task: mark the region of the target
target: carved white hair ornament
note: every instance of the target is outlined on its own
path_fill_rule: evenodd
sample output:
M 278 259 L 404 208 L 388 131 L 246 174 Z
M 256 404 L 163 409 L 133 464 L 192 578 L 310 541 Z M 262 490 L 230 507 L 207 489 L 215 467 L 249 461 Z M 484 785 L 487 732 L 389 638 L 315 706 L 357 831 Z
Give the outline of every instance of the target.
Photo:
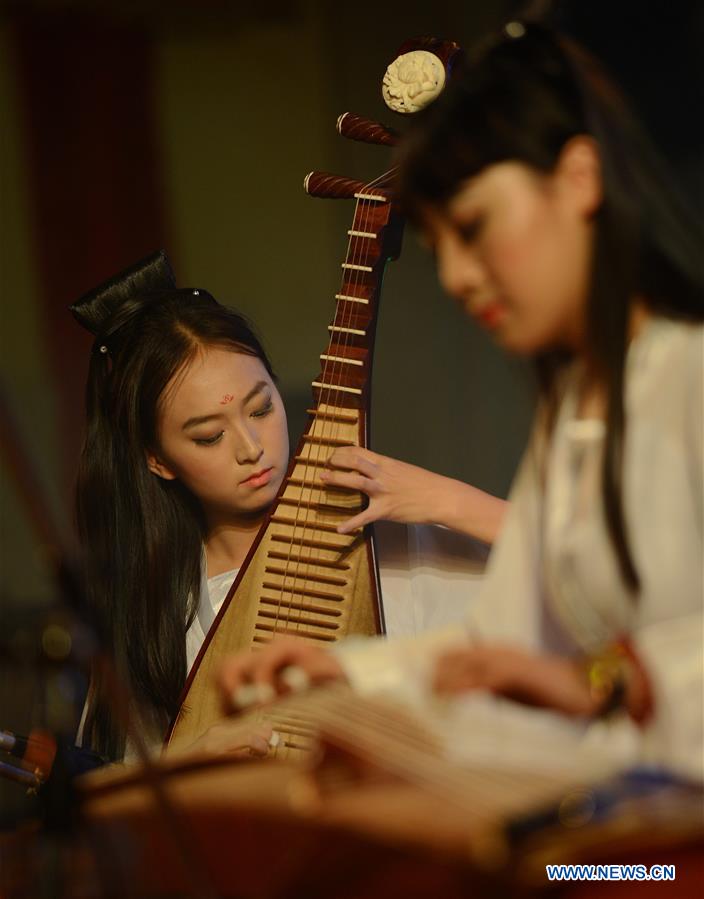
M 382 94 L 387 106 L 397 113 L 413 113 L 423 108 L 435 99 L 443 89 L 445 81 L 445 68 L 438 56 L 427 50 L 416 50 L 397 57 L 388 67 L 383 79 Z

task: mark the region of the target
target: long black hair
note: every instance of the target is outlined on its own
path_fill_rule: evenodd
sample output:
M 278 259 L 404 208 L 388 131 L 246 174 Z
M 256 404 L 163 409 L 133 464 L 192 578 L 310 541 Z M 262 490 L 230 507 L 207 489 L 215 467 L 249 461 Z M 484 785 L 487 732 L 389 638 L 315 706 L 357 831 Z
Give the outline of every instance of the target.
M 590 359 L 607 394 L 607 432 L 603 462 L 602 487 L 607 526 L 625 584 L 635 592 L 640 584 L 628 543 L 621 498 L 621 475 L 625 420 L 623 388 L 629 317 L 633 299 L 640 296 L 654 312 L 697 321 L 704 319 L 704 234 L 679 201 L 661 162 L 623 100 L 595 61 L 575 44 L 540 25 L 514 23 L 478 48 L 438 100 L 416 119 L 401 151 L 400 198 L 411 218 L 421 223 L 428 207 L 442 210 L 463 183 L 491 164 L 517 160 L 544 174 L 553 171 L 565 143 L 579 135 L 592 135 L 599 147 L 604 200 L 594 218 L 595 236 L 587 310 L 587 343 Z M 549 351 L 537 358 L 538 376 L 550 422 L 555 419 L 557 374 L 569 357 L 564 351 Z
M 130 686 L 139 712 L 163 728 L 177 710 L 177 702 L 186 678 L 185 634 L 196 613 L 200 584 L 201 550 L 205 527 L 199 503 L 177 480 L 162 480 L 147 468 L 147 451 L 157 449 L 157 417 L 159 400 L 170 381 L 202 347 L 219 346 L 257 356 L 273 376 L 265 351 L 245 318 L 218 303 L 206 290 L 178 289 L 166 256 L 160 251 L 94 289 L 70 308 L 76 319 L 96 336 L 90 360 L 86 396 L 87 426 L 76 488 L 76 519 L 84 556 L 87 595 L 99 625 L 110 644 L 120 673 Z M 83 742 L 112 760 L 124 755 L 125 735 L 114 718 L 97 673 L 92 681 Z

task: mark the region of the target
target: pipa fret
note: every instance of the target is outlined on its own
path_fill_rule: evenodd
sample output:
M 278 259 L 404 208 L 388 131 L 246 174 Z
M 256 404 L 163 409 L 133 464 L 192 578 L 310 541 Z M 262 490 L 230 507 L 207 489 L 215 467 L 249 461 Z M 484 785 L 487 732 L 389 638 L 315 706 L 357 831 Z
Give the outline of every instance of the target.
M 295 462 L 307 466 L 309 469 L 314 468 L 327 469 L 326 461 L 309 455 L 297 454 L 293 458 Z M 305 450 L 305 445 L 303 447 Z
M 346 423 L 356 425 L 359 421 L 358 415 L 349 414 L 339 411 L 331 412 L 327 410 L 317 409 L 307 409 L 307 414 L 312 417 L 319 418 L 335 422 Z
M 297 568 L 292 572 L 287 569 L 268 565 L 265 568 L 265 572 L 278 575 L 283 575 L 288 579 L 296 580 L 313 581 L 333 586 L 338 586 L 345 587 L 349 581 L 341 578 L 337 578 L 307 571 L 303 574 L 296 574 Z
M 309 616 L 291 615 L 283 603 L 282 608 L 275 612 L 265 609 L 259 609 L 258 614 L 258 618 L 270 619 L 279 622 L 283 622 L 298 625 L 302 623 L 307 627 L 313 627 L 332 630 L 339 630 L 340 625 L 336 622 L 317 620 Z
M 301 588 L 286 587 L 284 592 L 292 594 L 307 596 L 312 598 L 328 600 L 334 602 L 344 602 L 344 595 L 330 593 L 325 591 L 314 590 L 305 590 Z M 282 589 L 282 585 L 264 581 L 263 588 L 277 591 Z
M 306 620 L 306 628 L 299 628 L 281 627 L 277 625 L 269 625 L 258 621 L 255 626 L 257 630 L 273 634 L 273 633 L 326 642 L 335 642 L 338 638 L 334 635 L 323 633 L 316 633 L 306 629 L 311 623 Z
M 324 512 L 336 513 L 342 516 L 348 516 L 360 511 L 363 509 L 362 503 L 348 506 L 341 506 L 328 503 L 308 501 L 292 497 L 282 497 L 280 502 L 284 504 Z
M 297 537 L 289 537 L 273 533 L 271 539 L 277 542 L 288 543 L 296 545 L 322 549 L 332 551 L 338 553 L 347 547 L 341 545 L 320 540 L 313 540 Z
M 325 559 L 318 557 L 303 555 L 294 556 L 273 550 L 269 550 L 268 557 L 272 559 L 283 560 L 297 564 L 311 565 L 336 570 L 345 571 L 349 571 L 351 567 L 348 563 L 342 561 Z
M 342 616 L 342 610 L 331 608 L 326 608 L 309 604 L 290 602 L 279 597 L 275 598 L 269 598 L 262 596 L 259 601 L 266 606 L 271 605 L 282 608 L 292 610 L 309 612 L 312 614 L 317 614 L 326 615 L 330 617 L 338 617 Z M 287 591 L 283 591 L 285 596 Z
M 326 533 L 337 534 L 337 526 L 332 524 L 328 524 L 315 519 L 303 520 L 280 515 L 271 516 L 271 521 L 280 524 L 288 525 L 295 528 L 298 531 L 304 530 L 311 531 L 321 531 Z M 352 536 L 361 533 L 361 529 L 357 529 L 348 536 Z M 341 544 L 337 548 L 343 549 L 349 544 Z M 338 535 L 344 537 L 349 535 Z
M 329 437 L 320 437 L 309 434 L 304 436 L 303 441 L 307 444 L 312 444 L 333 447 L 340 447 L 353 445 L 348 440 Z

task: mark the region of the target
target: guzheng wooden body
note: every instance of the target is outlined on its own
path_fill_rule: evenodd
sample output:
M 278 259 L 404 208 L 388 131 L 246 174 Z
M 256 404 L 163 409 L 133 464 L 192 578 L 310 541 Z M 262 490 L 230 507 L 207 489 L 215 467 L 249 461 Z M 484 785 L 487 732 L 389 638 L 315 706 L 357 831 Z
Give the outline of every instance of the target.
M 558 751 L 545 746 L 547 758 L 534 759 L 536 765 L 504 761 L 500 752 L 470 766 L 459 766 L 448 757 L 443 737 L 427 727 L 445 708 L 426 708 L 422 721 L 414 711 L 381 698 L 358 697 L 338 684 L 279 701 L 289 715 L 303 715 L 316 724 L 324 746 L 313 764 L 239 762 L 224 758 L 165 759 L 152 771 L 140 768 L 97 771 L 81 779 L 79 793 L 93 848 L 106 860 L 115 858 L 113 893 L 150 896 L 196 895 L 246 897 L 283 897 L 342 895 L 367 899 L 392 895 L 530 899 L 554 893 L 545 875 L 545 863 L 677 864 L 677 880 L 668 884 L 667 896 L 689 897 L 703 870 L 702 788 L 677 782 L 632 789 L 618 776 L 614 779 L 584 750 L 573 767 Z M 589 883 L 559 895 L 598 896 L 599 884 Z M 641 883 L 620 884 L 619 893 L 640 896 Z M 496 738 L 504 735 L 506 722 L 498 720 Z M 521 739 L 520 720 L 513 737 Z

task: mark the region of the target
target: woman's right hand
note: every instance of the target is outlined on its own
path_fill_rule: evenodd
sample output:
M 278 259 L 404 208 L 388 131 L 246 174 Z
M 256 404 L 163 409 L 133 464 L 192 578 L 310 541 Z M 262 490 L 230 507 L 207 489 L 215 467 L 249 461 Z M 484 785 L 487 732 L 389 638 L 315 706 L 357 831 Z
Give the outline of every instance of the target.
M 330 651 L 293 637 L 281 637 L 257 652 L 241 652 L 226 659 L 221 668 L 219 683 L 225 706 L 228 710 L 239 711 L 249 706 L 269 702 L 279 695 L 284 695 L 295 690 L 332 681 L 345 681 L 346 677 L 340 663 Z

